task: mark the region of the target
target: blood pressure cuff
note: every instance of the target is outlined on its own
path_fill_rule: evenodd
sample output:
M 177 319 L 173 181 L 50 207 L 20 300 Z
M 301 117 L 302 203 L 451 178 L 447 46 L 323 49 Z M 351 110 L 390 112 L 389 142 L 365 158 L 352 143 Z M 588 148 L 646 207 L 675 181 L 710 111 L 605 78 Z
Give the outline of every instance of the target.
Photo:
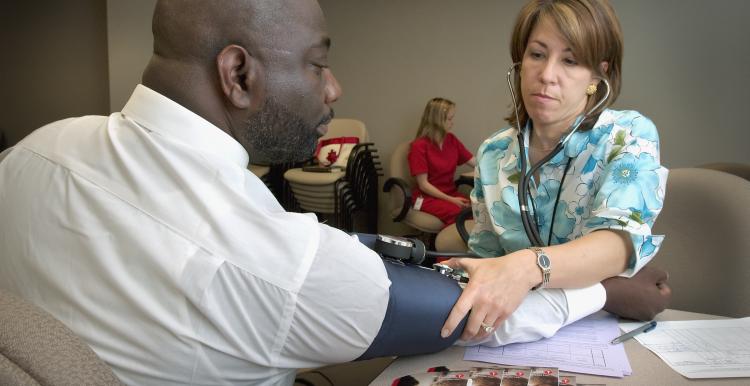
M 464 329 L 467 318 L 463 319 L 451 336 L 443 338 L 440 334 L 443 325 L 462 291 L 457 282 L 433 270 L 413 265 L 406 265 L 388 260 L 383 260 L 388 275 L 391 282 L 387 311 L 379 332 L 366 352 L 356 360 L 363 360 L 378 357 L 415 355 L 436 352 L 451 346 L 460 336 Z

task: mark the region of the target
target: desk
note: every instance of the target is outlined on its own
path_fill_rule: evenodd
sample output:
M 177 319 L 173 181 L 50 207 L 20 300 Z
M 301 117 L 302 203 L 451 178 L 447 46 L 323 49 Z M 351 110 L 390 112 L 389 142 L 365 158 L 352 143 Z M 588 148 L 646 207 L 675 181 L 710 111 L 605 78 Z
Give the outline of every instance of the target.
M 624 343 L 627 355 L 634 373 L 624 378 L 615 378 L 573 373 L 578 383 L 593 383 L 605 384 L 609 386 L 620 385 L 634 386 L 653 385 L 668 386 L 691 385 L 729 385 L 746 386 L 750 384 L 750 378 L 700 379 L 689 379 L 684 377 L 676 372 L 658 357 L 635 340 L 632 339 Z M 426 355 L 399 358 L 392 362 L 369 386 L 390 386 L 393 379 L 405 375 L 425 372 L 428 368 L 443 365 L 455 370 L 466 369 L 473 366 L 482 366 L 488 364 L 481 362 L 463 361 L 465 347 L 454 346 L 437 353 Z M 694 320 L 717 319 L 724 318 L 718 316 L 673 310 L 666 310 L 657 316 L 655 320 Z

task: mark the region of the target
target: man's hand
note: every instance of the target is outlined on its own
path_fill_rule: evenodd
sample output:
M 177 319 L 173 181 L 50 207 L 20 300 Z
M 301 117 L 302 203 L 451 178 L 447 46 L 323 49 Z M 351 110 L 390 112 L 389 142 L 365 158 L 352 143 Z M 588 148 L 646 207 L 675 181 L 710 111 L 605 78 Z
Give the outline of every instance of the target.
M 646 264 L 637 274 L 630 278 L 616 277 L 605 279 L 602 283 L 606 291 L 607 298 L 604 306 L 604 310 L 622 317 L 644 321 L 652 319 L 667 307 L 671 296 L 671 290 L 667 282 L 669 273 L 661 269 Z

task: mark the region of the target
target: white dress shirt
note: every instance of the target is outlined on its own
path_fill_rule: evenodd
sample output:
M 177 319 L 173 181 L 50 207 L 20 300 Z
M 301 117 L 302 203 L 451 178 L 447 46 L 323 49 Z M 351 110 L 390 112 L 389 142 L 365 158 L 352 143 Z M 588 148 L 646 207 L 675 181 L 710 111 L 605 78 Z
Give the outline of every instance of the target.
M 239 143 L 198 115 L 140 84 L 123 110 L 107 117 L 88 116 L 58 121 L 39 129 L 0 156 L 0 288 L 13 292 L 47 310 L 84 339 L 127 385 L 167 385 L 292 384 L 295 369 L 349 361 L 363 354 L 378 332 L 387 308 L 389 281 L 378 256 L 343 232 L 317 222 L 315 216 L 285 212 L 263 183 L 247 169 L 248 155 Z M 602 307 L 591 303 L 585 310 L 569 300 L 577 291 L 543 290 L 533 292 L 489 342 L 493 344 L 532 340 L 553 334 L 562 326 Z

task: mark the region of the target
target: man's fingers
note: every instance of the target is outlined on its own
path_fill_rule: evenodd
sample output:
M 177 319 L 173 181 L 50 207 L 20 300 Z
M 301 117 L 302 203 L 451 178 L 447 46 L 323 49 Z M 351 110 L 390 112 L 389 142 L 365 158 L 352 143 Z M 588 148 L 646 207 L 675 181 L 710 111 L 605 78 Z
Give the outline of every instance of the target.
M 648 270 L 643 273 L 646 273 L 649 280 L 655 283 L 660 283 L 668 281 L 668 272 L 662 269 L 655 267 L 649 267 L 648 265 L 643 268 Z

